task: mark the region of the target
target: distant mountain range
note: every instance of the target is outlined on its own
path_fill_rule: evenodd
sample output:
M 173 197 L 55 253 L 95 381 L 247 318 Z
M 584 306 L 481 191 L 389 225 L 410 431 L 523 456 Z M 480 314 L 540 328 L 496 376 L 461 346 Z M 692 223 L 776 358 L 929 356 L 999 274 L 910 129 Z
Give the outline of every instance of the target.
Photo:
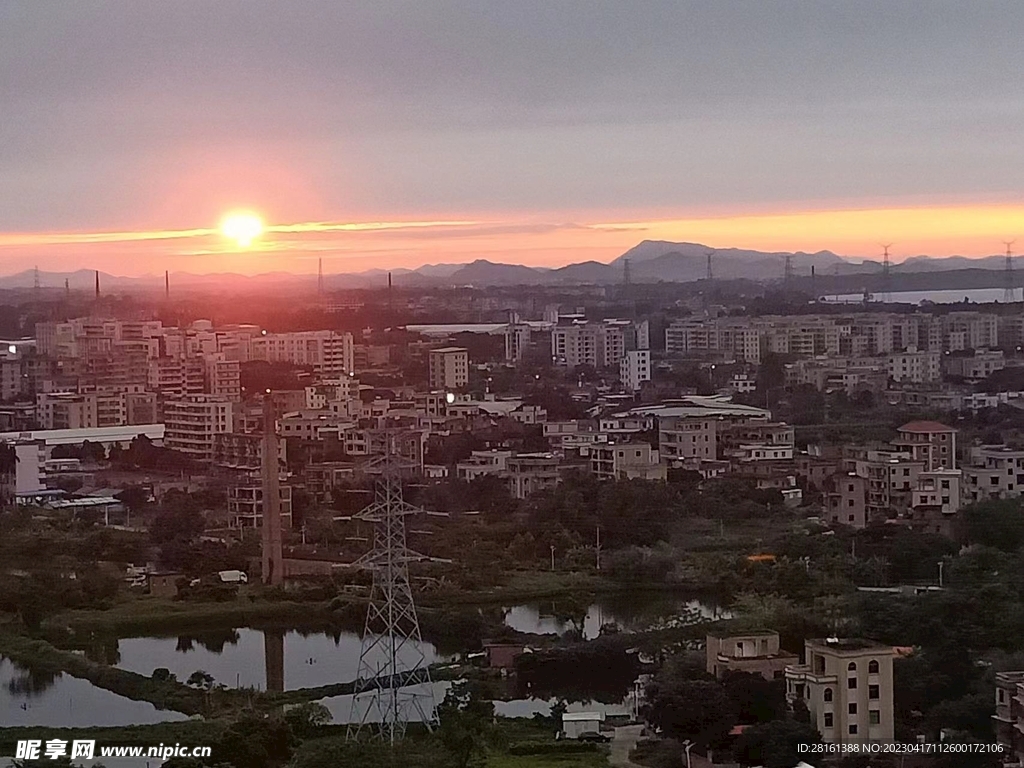
M 731 248 L 717 250 L 701 244 L 645 240 L 609 263 L 589 261 L 552 269 L 477 260 L 467 264 L 438 264 L 390 271 L 398 284 L 409 286 L 473 285 L 478 286 L 606 284 L 623 283 L 627 259 L 632 283 L 691 282 L 707 277 L 707 258 L 710 251 L 714 279 L 780 280 L 783 276 L 788 255 L 794 276 L 809 276 L 812 267 L 818 276 L 878 274 L 882 263 L 872 260 L 855 261 L 825 250 L 814 253 L 765 252 Z M 277 272 L 248 276 L 235 273 L 200 274 L 179 272 L 170 274 L 171 287 L 235 289 L 267 287 L 300 287 L 316 285 L 317 276 Z M 1004 269 L 1004 256 L 976 258 L 914 256 L 892 266 L 893 274 Z M 330 289 L 386 286 L 388 270 L 377 269 L 358 273 L 325 275 L 325 286 Z M 162 291 L 164 275 L 129 277 L 100 273 L 101 290 Z M 38 272 L 39 284 L 46 288 L 63 288 L 66 280 L 71 290 L 93 290 L 95 272 L 83 269 L 71 272 Z M 0 278 L 0 289 L 32 289 L 37 275 L 33 269 Z

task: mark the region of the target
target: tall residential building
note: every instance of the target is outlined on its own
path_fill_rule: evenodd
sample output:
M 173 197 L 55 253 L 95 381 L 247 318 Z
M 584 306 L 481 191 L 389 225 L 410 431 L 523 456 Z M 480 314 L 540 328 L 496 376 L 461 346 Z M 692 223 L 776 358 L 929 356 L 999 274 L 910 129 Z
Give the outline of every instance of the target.
M 301 366 L 311 366 L 317 375 L 326 376 L 351 375 L 354 370 L 354 351 L 352 334 L 326 330 L 261 335 L 252 337 L 249 343 L 249 359 L 273 362 L 285 362 Z
M 806 641 L 804 664 L 788 666 L 785 671 L 788 701 L 802 700 L 810 711 L 811 721 L 827 743 L 870 742 L 892 742 L 894 738 L 893 679 L 894 648 L 865 640 L 828 638 Z
M 900 382 L 927 383 L 939 381 L 941 377 L 941 353 L 937 351 L 919 351 L 913 350 L 890 355 L 888 359 L 888 375 L 893 381 Z
M 216 353 L 205 357 L 205 390 L 208 394 L 224 396 L 233 401 L 239 401 L 241 397 L 240 374 L 240 364 L 238 360 L 227 359 L 225 353 Z
M 429 386 L 433 389 L 456 389 L 466 386 L 469 380 L 468 370 L 469 368 L 468 353 L 467 349 L 459 347 L 445 347 L 429 350 Z
M 86 429 L 99 427 L 97 409 L 97 397 L 95 393 L 83 394 L 68 392 L 51 392 L 47 393 L 38 393 L 36 401 L 36 414 L 41 428 L 46 430 L 61 429 Z
M 201 394 L 168 401 L 164 404 L 165 447 L 185 453 L 198 461 L 210 462 L 214 459 L 216 434 L 233 431 L 233 403 L 225 397 Z
M 620 380 L 623 386 L 627 391 L 636 392 L 642 388 L 643 382 L 651 381 L 651 358 L 649 349 L 639 349 L 626 352 L 620 361 Z

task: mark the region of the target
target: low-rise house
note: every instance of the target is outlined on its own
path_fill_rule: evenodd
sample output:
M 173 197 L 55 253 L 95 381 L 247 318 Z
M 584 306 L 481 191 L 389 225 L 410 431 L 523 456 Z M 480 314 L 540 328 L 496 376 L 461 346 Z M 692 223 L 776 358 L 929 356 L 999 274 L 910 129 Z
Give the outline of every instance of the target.
M 707 672 L 718 678 L 731 671 L 737 671 L 758 674 L 768 680 L 783 677 L 787 666 L 799 663 L 799 656 L 780 649 L 779 633 L 772 631 L 745 633 L 708 634 L 706 640 L 706 654 Z

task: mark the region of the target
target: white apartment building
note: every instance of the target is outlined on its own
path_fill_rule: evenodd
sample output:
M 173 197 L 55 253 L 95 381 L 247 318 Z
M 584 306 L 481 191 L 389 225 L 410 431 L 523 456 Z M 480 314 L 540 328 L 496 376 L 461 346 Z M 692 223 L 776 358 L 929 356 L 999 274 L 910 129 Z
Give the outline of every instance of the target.
M 164 446 L 184 453 L 199 461 L 212 462 L 215 454 L 215 435 L 233 431 L 233 404 L 227 397 L 203 394 L 167 401 L 164 405 L 164 419 L 165 427 Z
M 233 401 L 239 401 L 241 397 L 240 372 L 240 361 L 227 359 L 225 353 L 215 353 L 205 357 L 205 391 L 210 394 L 218 396 L 223 396 Z
M 1024 487 L 1024 450 L 1016 450 L 1003 445 L 989 445 L 972 448 L 969 465 L 964 467 L 964 492 L 971 502 L 975 502 L 1019 497 Z
M 273 362 L 285 362 L 301 366 L 310 366 L 318 375 L 327 376 L 351 375 L 354 370 L 354 354 L 352 334 L 327 330 L 320 330 L 261 335 L 252 337 L 249 342 L 249 359 Z
M 942 354 L 937 351 L 922 351 L 910 350 L 905 352 L 895 353 L 888 357 L 888 374 L 890 379 L 897 382 L 928 383 L 939 381 L 941 377 L 941 362 Z
M 452 390 L 467 386 L 469 381 L 469 370 L 468 350 L 460 347 L 445 347 L 429 350 L 429 370 L 428 374 L 429 386 L 434 389 Z
M 636 392 L 642 388 L 642 383 L 651 380 L 651 360 L 650 351 L 645 349 L 626 351 L 620 362 L 620 380 L 623 386 L 627 391 Z

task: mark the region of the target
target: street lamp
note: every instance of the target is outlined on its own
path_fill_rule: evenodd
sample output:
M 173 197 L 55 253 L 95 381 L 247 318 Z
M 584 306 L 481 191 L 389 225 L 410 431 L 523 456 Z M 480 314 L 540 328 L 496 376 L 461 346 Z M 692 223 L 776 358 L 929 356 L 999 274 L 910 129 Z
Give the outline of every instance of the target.
M 943 571 L 944 561 L 940 561 L 937 563 L 938 567 L 938 585 L 941 589 L 943 586 Z
M 551 566 L 551 571 L 555 571 L 555 546 L 550 544 Z
M 691 740 L 686 740 L 682 742 L 683 748 L 684 746 L 685 762 L 686 768 L 691 768 L 690 751 L 694 745 Z

